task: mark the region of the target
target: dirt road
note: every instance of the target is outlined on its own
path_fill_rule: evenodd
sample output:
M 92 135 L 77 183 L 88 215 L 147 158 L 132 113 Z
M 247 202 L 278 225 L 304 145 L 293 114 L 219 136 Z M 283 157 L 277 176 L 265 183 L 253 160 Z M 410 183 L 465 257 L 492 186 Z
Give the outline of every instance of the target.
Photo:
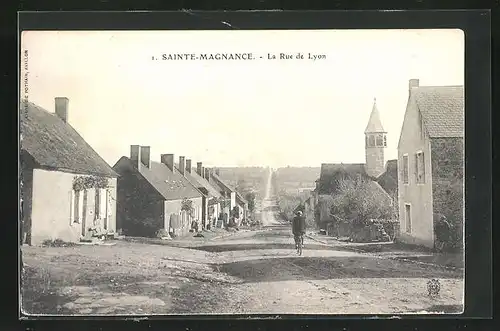
M 55 248 L 43 248 L 29 247 L 23 250 L 25 261 L 28 265 L 24 301 L 25 311 L 35 313 L 68 314 L 315 314 L 390 314 L 456 310 L 461 304 L 463 285 L 462 272 L 383 258 L 368 254 L 354 253 L 306 240 L 303 256 L 297 256 L 288 226 L 276 225 L 257 231 L 242 232 L 217 240 L 202 240 L 189 248 L 122 242 L 112 246 L 86 246 Z M 427 296 L 427 280 L 437 277 L 441 283 L 440 297 L 432 299 Z

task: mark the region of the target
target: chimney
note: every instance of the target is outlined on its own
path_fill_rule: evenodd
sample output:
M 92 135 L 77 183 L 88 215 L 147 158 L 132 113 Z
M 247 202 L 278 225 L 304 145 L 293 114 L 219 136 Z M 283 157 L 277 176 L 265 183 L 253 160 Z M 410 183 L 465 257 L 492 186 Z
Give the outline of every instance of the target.
M 215 170 L 216 175 L 219 176 L 220 174 L 219 170 L 217 167 Z
M 409 82 L 409 92 L 411 95 L 411 90 L 414 88 L 418 88 L 419 86 L 419 79 L 410 79 Z
M 147 167 L 150 168 L 150 146 L 141 146 L 140 149 L 140 156 L 141 164 L 142 164 Z
M 210 170 L 209 168 L 205 168 L 204 171 L 204 176 L 206 180 L 209 180 L 210 178 Z
M 161 154 L 161 163 L 165 164 L 173 173 L 174 170 L 174 154 Z
M 58 117 L 64 122 L 67 123 L 68 121 L 68 107 L 69 99 L 65 97 L 56 97 L 55 100 L 55 112 Z
M 185 157 L 183 156 L 179 156 L 179 163 L 178 165 L 179 171 L 184 177 L 185 175 L 185 168 L 186 170 Z
M 196 171 L 199 176 L 203 177 L 202 166 L 202 162 L 197 162 L 197 171 Z
M 191 173 L 192 168 L 191 159 L 187 159 L 186 162 L 186 169 L 188 173 Z
M 130 150 L 130 159 L 134 165 L 135 167 L 139 169 L 140 162 L 141 158 L 140 157 L 140 146 L 138 145 L 131 145 Z

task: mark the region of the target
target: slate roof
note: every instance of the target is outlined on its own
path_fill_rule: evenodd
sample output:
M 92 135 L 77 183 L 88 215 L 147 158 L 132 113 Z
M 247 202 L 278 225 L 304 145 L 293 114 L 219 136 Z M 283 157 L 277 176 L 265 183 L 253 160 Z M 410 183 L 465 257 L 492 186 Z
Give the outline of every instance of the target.
M 214 178 L 219 187 L 224 188 L 222 189 L 228 190 L 232 192 L 236 192 L 235 188 L 228 184 L 220 178 L 217 174 L 213 173 L 210 175 L 212 179 L 213 178 Z
M 319 187 L 318 194 L 330 194 L 336 191 L 337 187 L 337 181 L 343 178 L 355 178 L 359 176 L 363 178 L 369 178 L 366 172 L 364 163 L 356 164 L 322 164 L 321 169 L 319 181 Z
M 108 176 L 109 177 L 117 177 L 118 175 L 82 137 L 71 125 L 61 120 L 57 115 L 46 110 L 30 102 L 23 102 L 20 111 L 20 132 L 22 136 L 21 149 L 31 155 L 40 166 L 56 170 L 85 174 Z
M 380 119 L 380 115 L 376 104 L 376 100 L 374 100 L 372 110 L 367 126 L 365 130 L 365 133 L 385 133 L 385 131 L 383 127 Z
M 190 184 L 194 187 L 205 197 L 209 197 L 209 194 L 208 189 L 207 189 L 196 181 L 186 170 L 185 175 L 185 177 Z
M 150 168 L 143 166 L 140 167 L 139 172 L 156 190 L 166 200 L 180 200 L 184 198 L 192 198 L 201 197 L 202 193 L 195 188 L 189 181 L 176 171 L 172 172 L 167 166 L 162 163 L 154 161 L 150 161 Z M 130 158 L 124 156 L 122 159 L 126 159 L 132 165 Z
M 210 196 L 214 197 L 219 198 L 222 196 L 218 190 L 211 184 L 197 173 L 196 172 L 194 168 L 193 168 L 191 172 L 192 173 L 186 173 L 187 176 L 189 176 L 200 185 L 205 188 L 206 188 Z
M 236 199 L 240 201 L 242 204 L 246 204 L 249 202 L 238 192 L 236 192 Z
M 464 90 L 463 86 L 422 86 L 412 90 L 412 95 L 421 114 L 428 133 L 431 138 L 464 137 L 465 114 L 464 111 Z

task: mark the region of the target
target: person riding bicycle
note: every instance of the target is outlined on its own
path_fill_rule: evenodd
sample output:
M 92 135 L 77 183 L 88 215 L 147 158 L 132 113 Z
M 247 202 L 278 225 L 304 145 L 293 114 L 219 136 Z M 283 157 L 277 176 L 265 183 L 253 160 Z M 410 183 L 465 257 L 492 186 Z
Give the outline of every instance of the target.
M 292 225 L 292 234 L 293 232 L 296 248 L 298 248 L 298 244 L 300 239 L 302 246 L 303 244 L 303 235 L 305 234 L 306 226 L 305 219 L 302 215 L 302 210 L 301 212 L 300 210 L 296 212 L 296 216 L 293 218 Z

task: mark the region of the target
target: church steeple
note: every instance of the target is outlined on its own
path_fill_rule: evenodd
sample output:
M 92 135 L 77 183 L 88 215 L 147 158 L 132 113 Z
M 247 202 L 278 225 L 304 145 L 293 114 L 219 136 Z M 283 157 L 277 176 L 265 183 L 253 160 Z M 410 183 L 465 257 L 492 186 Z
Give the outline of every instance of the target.
M 386 132 L 382 125 L 376 102 L 376 98 L 374 98 L 372 110 L 365 132 L 365 151 L 366 161 L 365 168 L 368 175 L 373 177 L 377 177 L 385 171 L 385 163 L 384 154 L 387 143 Z
M 365 130 L 365 134 L 368 133 L 385 133 L 385 131 L 382 125 L 376 102 L 376 98 L 374 98 L 372 110 L 367 126 Z

